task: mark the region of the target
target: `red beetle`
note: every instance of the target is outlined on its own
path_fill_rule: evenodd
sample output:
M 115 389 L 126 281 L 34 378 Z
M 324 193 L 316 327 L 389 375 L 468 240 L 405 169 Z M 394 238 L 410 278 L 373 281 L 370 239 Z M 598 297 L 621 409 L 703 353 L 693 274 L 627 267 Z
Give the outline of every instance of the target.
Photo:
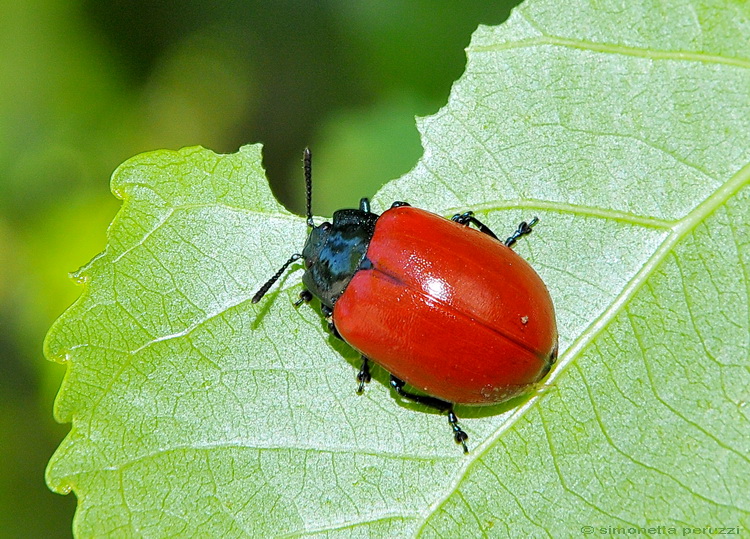
M 398 201 L 380 216 L 371 213 L 368 199 L 361 199 L 359 209 L 337 210 L 332 220 L 315 227 L 311 212 L 311 153 L 306 149 L 304 158 L 307 193 L 307 225 L 312 229 L 301 254 L 294 254 L 252 298 L 256 304 L 291 263 L 303 257 L 306 270 L 302 280 L 305 286 L 296 305 L 318 298 L 332 333 L 362 354 L 362 365 L 357 376 L 359 394 L 370 379 L 370 359 L 391 373 L 390 386 L 401 396 L 447 413 L 456 440 L 466 452 L 467 434 L 460 428 L 453 404 L 485 405 L 498 403 L 525 392 L 548 373 L 557 356 L 557 332 L 553 304 L 544 283 L 531 266 L 510 248 L 518 238 L 531 232 L 538 219 L 522 223 L 504 243 L 470 212 L 456 215 L 450 220 Z M 425 393 L 417 394 L 404 390 L 406 384 Z

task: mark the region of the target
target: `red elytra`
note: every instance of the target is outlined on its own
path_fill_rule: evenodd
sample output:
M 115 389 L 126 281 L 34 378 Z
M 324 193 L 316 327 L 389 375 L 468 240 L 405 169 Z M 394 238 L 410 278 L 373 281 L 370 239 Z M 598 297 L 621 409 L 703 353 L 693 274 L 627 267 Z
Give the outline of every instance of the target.
M 373 268 L 358 271 L 334 305 L 333 322 L 341 337 L 350 345 L 400 379 L 430 395 L 449 402 L 464 404 L 490 404 L 500 402 L 521 394 L 547 374 L 556 356 L 557 334 L 553 304 L 546 287 L 533 268 L 510 248 L 486 234 L 420 209 L 406 206 L 389 209 L 378 218 L 366 255 Z

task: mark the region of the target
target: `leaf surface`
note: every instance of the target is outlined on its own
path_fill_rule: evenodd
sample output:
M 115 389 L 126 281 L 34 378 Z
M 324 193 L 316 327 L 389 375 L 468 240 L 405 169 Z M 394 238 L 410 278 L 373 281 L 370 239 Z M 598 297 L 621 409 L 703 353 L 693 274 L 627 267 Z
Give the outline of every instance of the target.
M 545 0 L 529 0 L 498 28 L 481 27 L 471 40 L 466 71 L 437 115 L 419 121 L 425 154 L 409 174 L 384 186 L 372 203 L 377 211 L 400 199 L 447 216 L 470 208 L 495 231 L 510 233 L 517 222 L 538 214 L 541 224 L 517 247 L 546 280 L 556 305 L 562 354 L 547 387 L 534 396 L 487 409 L 458 408 L 473 449 L 467 458 L 451 443 L 445 418 L 410 405 L 399 405 L 388 395 L 386 374 L 380 371 L 362 398 L 354 395 L 356 353 L 331 339 L 317 310 L 292 307 L 302 272 L 292 270 L 258 306 L 250 303 L 254 291 L 305 241 L 305 219 L 287 213 L 272 197 L 262 172 L 258 145 L 224 157 L 199 148 L 141 154 L 122 165 L 113 176 L 113 192 L 125 201 L 110 229 L 106 250 L 76 275 L 86 284 L 81 299 L 55 323 L 45 344 L 48 357 L 71 364 L 56 404 L 56 418 L 74 425 L 50 463 L 46 480 L 58 492 L 74 489 L 80 500 L 74 528 L 79 535 L 225 535 L 436 536 L 573 535 L 592 527 L 750 526 L 749 414 L 750 286 L 750 43 L 750 4 L 730 1 L 576 1 L 564 6 Z

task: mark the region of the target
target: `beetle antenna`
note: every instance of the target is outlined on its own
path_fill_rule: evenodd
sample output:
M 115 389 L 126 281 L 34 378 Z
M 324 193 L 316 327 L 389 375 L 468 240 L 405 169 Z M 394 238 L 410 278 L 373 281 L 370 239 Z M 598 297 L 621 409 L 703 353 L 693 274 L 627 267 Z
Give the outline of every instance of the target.
M 306 185 L 306 203 L 307 225 L 311 228 L 315 226 L 313 220 L 311 207 L 312 193 L 312 164 L 311 162 L 312 158 L 310 148 L 305 148 L 303 156 L 305 181 Z
M 282 275 L 289 266 L 294 262 L 302 257 L 302 255 L 297 253 L 291 256 L 283 265 L 255 294 L 252 299 L 252 303 L 254 304 L 258 303 L 263 296 L 267 293 L 270 288 Z

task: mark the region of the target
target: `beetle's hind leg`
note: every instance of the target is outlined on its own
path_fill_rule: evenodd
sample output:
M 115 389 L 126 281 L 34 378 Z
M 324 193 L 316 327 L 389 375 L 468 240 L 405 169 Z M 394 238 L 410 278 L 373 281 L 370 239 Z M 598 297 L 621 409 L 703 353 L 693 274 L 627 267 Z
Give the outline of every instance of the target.
M 454 411 L 452 405 L 448 412 L 448 420 L 450 424 L 454 434 L 454 439 L 457 444 L 461 444 L 464 454 L 468 454 L 468 449 L 466 444 L 466 440 L 468 440 L 468 435 L 461 428 L 458 424 L 458 419 Z
M 468 436 L 461 428 L 458 423 L 458 419 L 453 409 L 453 404 L 449 402 L 433 397 L 413 394 L 404 390 L 405 382 L 392 374 L 390 377 L 390 385 L 396 392 L 400 396 L 426 406 L 436 409 L 441 412 L 448 414 L 448 420 L 453 432 L 454 439 L 457 444 L 461 444 L 464 453 L 468 453 L 468 449 L 466 443 Z

